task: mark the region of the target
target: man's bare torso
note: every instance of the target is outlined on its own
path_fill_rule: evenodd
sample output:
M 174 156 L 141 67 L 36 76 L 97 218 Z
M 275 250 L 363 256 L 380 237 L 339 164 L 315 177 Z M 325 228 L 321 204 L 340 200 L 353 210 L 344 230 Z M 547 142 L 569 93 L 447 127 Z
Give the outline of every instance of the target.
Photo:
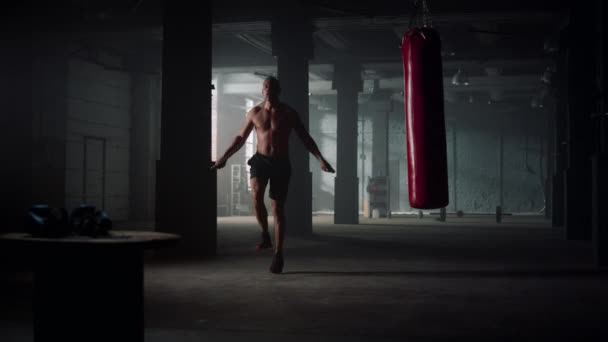
M 289 135 L 293 126 L 293 117 L 295 114 L 292 109 L 282 103 L 271 106 L 264 102 L 254 107 L 251 111 L 252 119 L 256 132 L 257 142 L 257 152 L 263 155 L 273 157 L 284 157 L 288 156 L 289 146 Z

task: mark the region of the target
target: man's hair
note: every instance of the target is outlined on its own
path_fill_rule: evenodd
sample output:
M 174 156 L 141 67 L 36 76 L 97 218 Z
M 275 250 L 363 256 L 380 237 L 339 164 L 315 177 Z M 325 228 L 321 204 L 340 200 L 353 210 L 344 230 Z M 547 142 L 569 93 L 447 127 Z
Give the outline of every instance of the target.
M 278 79 L 273 76 L 269 76 L 265 78 L 265 82 L 269 82 L 269 86 L 271 86 L 279 90 L 281 89 L 280 84 Z

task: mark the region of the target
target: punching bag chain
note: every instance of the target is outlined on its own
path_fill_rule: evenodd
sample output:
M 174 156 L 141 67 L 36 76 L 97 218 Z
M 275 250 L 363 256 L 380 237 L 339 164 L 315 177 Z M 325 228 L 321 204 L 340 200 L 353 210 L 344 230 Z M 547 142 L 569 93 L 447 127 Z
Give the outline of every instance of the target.
M 423 26 L 428 27 L 432 26 L 431 15 L 430 17 L 430 12 L 427 0 L 422 0 L 422 8 L 423 22 Z
M 428 27 L 432 26 L 432 20 L 431 22 L 430 12 L 427 0 L 414 0 L 414 8 L 410 17 L 409 28 L 412 28 L 412 24 L 414 24 L 414 20 L 418 17 L 418 24 L 423 27 Z

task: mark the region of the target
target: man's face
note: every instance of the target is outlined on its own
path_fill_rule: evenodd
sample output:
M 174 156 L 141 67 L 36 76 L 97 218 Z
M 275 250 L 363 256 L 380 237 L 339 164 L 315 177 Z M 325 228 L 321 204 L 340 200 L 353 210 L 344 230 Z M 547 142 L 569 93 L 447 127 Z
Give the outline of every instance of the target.
M 269 80 L 265 80 L 263 84 L 262 94 L 264 98 L 275 97 L 279 96 L 279 88 L 275 81 L 273 82 Z

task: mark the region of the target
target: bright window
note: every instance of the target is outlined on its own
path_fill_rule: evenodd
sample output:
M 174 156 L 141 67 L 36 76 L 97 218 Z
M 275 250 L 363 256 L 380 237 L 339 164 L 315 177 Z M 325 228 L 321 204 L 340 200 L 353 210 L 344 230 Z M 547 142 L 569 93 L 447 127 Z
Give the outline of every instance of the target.
M 211 92 L 212 97 L 211 102 L 211 160 L 216 162 L 217 158 L 217 117 L 218 119 L 217 106 L 218 100 L 217 95 L 217 91 L 214 86 Z M 211 81 L 213 85 L 217 85 L 217 78 Z

